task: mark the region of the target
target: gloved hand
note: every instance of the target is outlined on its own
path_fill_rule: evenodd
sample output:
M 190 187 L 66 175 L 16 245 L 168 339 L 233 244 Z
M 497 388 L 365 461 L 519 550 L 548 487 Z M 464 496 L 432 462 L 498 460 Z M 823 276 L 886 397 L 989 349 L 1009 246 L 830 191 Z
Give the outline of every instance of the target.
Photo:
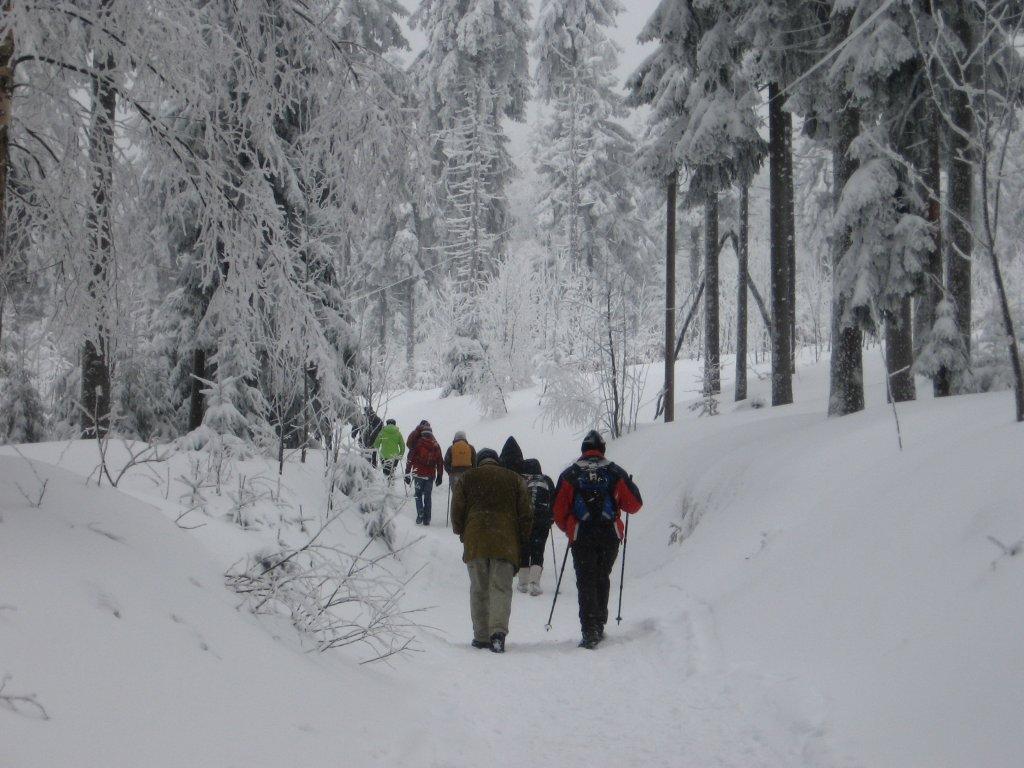
M 411 479 L 411 475 L 407 474 L 404 477 L 404 481 L 406 485 L 411 485 L 412 480 Z
M 442 484 L 442 479 L 443 479 L 441 475 L 437 475 L 439 476 L 436 479 L 435 485 L 439 488 Z

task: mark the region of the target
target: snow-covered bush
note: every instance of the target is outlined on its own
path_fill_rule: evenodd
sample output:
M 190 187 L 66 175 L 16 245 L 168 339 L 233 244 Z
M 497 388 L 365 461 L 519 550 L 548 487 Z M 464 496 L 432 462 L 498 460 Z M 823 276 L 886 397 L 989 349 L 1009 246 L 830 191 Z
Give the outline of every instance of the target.
M 300 545 L 263 551 L 226 574 L 227 585 L 246 598 L 246 604 L 254 613 L 284 615 L 322 651 L 357 643 L 367 644 L 376 659 L 407 649 L 412 641 L 411 624 L 398 604 L 406 582 L 392 575 L 385 563 L 396 554 L 393 520 L 400 505 L 400 496 L 386 485 L 380 473 L 352 446 L 343 446 L 327 470 L 327 507 L 316 530 Z M 330 532 L 341 518 L 355 514 L 362 520 L 368 542 L 359 552 L 349 552 L 332 543 Z M 372 551 L 375 544 L 384 545 Z

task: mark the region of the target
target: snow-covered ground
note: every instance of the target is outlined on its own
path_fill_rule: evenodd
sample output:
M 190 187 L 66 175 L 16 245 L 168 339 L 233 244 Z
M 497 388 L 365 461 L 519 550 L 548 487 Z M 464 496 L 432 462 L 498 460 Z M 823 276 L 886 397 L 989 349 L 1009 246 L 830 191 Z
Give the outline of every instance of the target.
M 289 463 L 279 493 L 274 466 L 255 459 L 235 467 L 221 497 L 208 492 L 210 516 L 195 511 L 182 521 L 202 528 L 178 528 L 189 456 L 133 470 L 115 491 L 83 482 L 97 464 L 92 443 L 21 447 L 48 488 L 39 509 L 31 508 L 15 484 L 32 496 L 38 484 L 26 459 L 0 448 L 0 675 L 11 675 L 1 695 L 33 694 L 50 719 L 25 700 L 0 709 L 0 765 L 21 768 L 65 766 L 446 766 L 511 765 L 880 768 L 1017 767 L 1024 752 L 1024 554 L 1006 557 L 990 537 L 1012 548 L 1024 535 L 1023 436 L 1006 393 L 912 403 L 898 408 L 905 450 L 899 452 L 892 412 L 884 403 L 877 355 L 868 354 L 869 410 L 837 421 L 824 419 L 828 367 L 809 363 L 799 372 L 796 405 L 777 409 L 735 408 L 726 394 L 719 417 L 698 418 L 681 403 L 674 426 L 649 424 L 610 446 L 609 455 L 634 474 L 647 503 L 631 525 L 622 623 L 597 652 L 580 651 L 570 564 L 550 633 L 545 630 L 555 575 L 549 559 L 542 598 L 516 593 L 507 655 L 469 649 L 468 583 L 457 539 L 445 527 L 446 487 L 436 491 L 433 527 L 415 528 L 409 502 L 397 522 L 400 541 L 422 538 L 395 567 L 418 575 L 409 586 L 404 606 L 423 609 L 416 652 L 367 666 L 360 648 L 329 654 L 310 652 L 286 621 L 251 617 L 223 585 L 223 572 L 241 557 L 295 534 L 295 518 L 318 515 L 324 499 L 321 458 Z M 388 406 L 405 431 L 428 417 L 442 442 L 463 428 L 477 447 L 499 447 L 509 433 L 554 476 L 576 454 L 579 434 L 544 430 L 534 390 L 513 394 L 508 417 L 481 423 L 471 402 L 426 392 L 403 393 Z M 242 475 L 266 490 L 248 531 L 223 518 L 229 487 Z M 334 537 L 351 547 L 363 536 L 360 521 L 342 519 Z M 698 367 L 683 361 L 676 379 L 693 382 Z M 765 397 L 766 381 L 754 381 L 752 395 Z M 559 559 L 566 541 L 556 533 Z

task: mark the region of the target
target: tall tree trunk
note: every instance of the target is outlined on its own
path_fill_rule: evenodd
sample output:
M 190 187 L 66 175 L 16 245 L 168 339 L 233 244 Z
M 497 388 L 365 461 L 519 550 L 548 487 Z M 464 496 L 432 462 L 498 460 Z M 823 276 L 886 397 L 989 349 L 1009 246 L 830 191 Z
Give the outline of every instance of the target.
M 705 329 L 704 346 L 705 350 L 704 373 L 704 394 L 718 394 L 721 390 L 720 358 L 719 289 L 719 203 L 717 191 L 708 193 L 705 204 L 705 253 L 704 269 L 705 291 L 704 301 L 705 315 Z
M 796 251 L 795 195 L 794 184 L 792 133 L 792 118 L 789 112 L 784 112 L 785 120 L 785 149 L 782 156 L 784 207 L 783 213 L 786 229 L 787 269 L 788 299 L 787 305 L 789 329 L 790 351 L 790 371 L 796 373 L 797 327 L 796 282 L 797 278 Z
M 666 423 L 674 421 L 675 383 L 675 360 L 674 351 L 676 314 L 675 310 L 676 294 L 676 208 L 678 181 L 678 171 L 673 170 L 668 179 L 666 189 L 666 252 L 665 267 L 666 271 L 665 306 L 664 417 Z
M 953 125 L 948 134 L 949 149 L 948 190 L 949 249 L 946 262 L 946 282 L 947 294 L 955 309 L 958 328 L 969 361 L 971 348 L 972 292 L 972 236 L 974 161 L 970 138 L 974 135 L 975 127 L 974 114 L 967 89 L 971 86 L 970 65 L 966 65 L 962 82 L 952 82 L 949 97 L 950 118 Z M 966 52 L 964 58 L 975 55 L 974 32 L 965 11 L 954 15 L 953 30 Z M 942 395 L 952 392 L 952 371 L 940 371 L 938 389 Z
M 936 309 L 943 296 L 942 273 L 941 177 L 940 116 L 935 102 L 929 102 L 925 115 L 923 160 L 921 170 L 923 194 L 927 202 L 926 216 L 933 229 L 933 246 L 927 256 L 925 264 L 925 284 L 922 294 L 918 297 L 914 314 L 915 327 L 914 332 L 915 353 L 919 351 L 930 335 L 936 318 Z M 941 378 L 937 376 L 933 382 L 934 395 L 938 397 L 950 394 L 940 386 Z
M 848 233 L 844 231 L 835 235 L 832 245 L 832 263 L 833 285 L 831 326 L 832 344 L 830 363 L 830 391 L 828 411 L 829 416 L 841 416 L 864 410 L 864 399 L 862 348 L 862 331 L 854 324 L 845 320 L 847 299 L 840 293 L 836 277 L 839 273 L 844 255 L 850 244 Z M 836 94 L 837 108 L 833 118 L 835 135 L 833 149 L 833 207 L 837 208 L 844 187 L 856 169 L 856 163 L 849 155 L 850 144 L 859 133 L 859 113 L 845 102 L 847 94 Z
M 0 44 L 0 350 L 2 350 L 3 328 L 3 317 L 8 289 L 6 270 L 8 264 L 6 214 L 7 184 L 9 164 L 9 134 L 13 104 L 13 70 L 12 66 L 15 47 L 13 33 L 10 29 Z M 6 14 L 10 12 L 11 6 L 10 0 L 4 0 L 0 5 L 0 13 Z
M 916 397 L 916 390 L 913 372 L 912 298 L 908 296 L 901 301 L 898 315 L 887 317 L 885 323 L 885 349 L 886 371 L 889 380 L 888 393 L 892 400 L 896 402 L 913 401 Z
M 112 254 L 112 233 L 110 203 L 113 165 L 113 137 L 116 107 L 116 92 L 108 74 L 115 66 L 112 55 L 96 52 L 95 56 L 89 146 L 90 169 L 92 174 L 92 199 L 87 221 L 90 237 L 90 261 L 87 291 L 96 313 L 97 327 L 90 330 L 82 351 L 81 402 L 83 413 L 82 437 L 102 436 L 108 431 L 111 405 L 111 386 L 108 330 L 105 319 L 106 312 L 108 272 Z
M 385 347 L 387 339 L 387 331 L 389 307 L 388 306 L 388 288 L 385 286 L 380 289 L 380 296 L 379 305 L 380 313 L 378 333 L 379 333 L 379 344 L 382 349 Z
M 701 277 L 702 265 L 704 257 L 702 246 L 702 225 L 692 225 L 690 233 L 689 269 L 691 290 L 693 286 L 704 285 Z M 695 317 L 695 324 L 694 332 L 702 341 L 703 335 L 701 314 Z M 701 341 L 697 346 L 699 360 L 703 350 Z
M 778 83 L 770 83 L 769 88 L 769 150 L 770 172 L 770 254 L 772 321 L 772 406 L 789 404 L 793 402 L 792 379 L 792 327 L 790 301 L 790 223 L 792 216 L 791 115 L 783 110 L 782 93 Z
M 748 323 L 748 289 L 747 284 L 749 276 L 749 186 L 744 184 L 741 190 L 739 205 L 739 240 L 737 252 L 737 310 L 735 389 L 735 401 L 745 400 L 747 396 L 747 364 L 746 360 Z
M 405 307 L 406 315 L 406 355 L 407 379 L 410 387 L 414 386 L 416 377 L 415 366 L 415 277 L 411 270 L 406 285 L 407 291 Z
M 13 103 L 13 64 L 15 44 L 12 30 L 8 30 L 0 45 L 0 299 L 6 290 L 6 281 L 3 271 L 7 263 L 6 210 L 7 186 L 9 164 L 9 133 L 11 122 Z M 4 0 L 0 5 L 0 13 L 7 15 L 11 9 L 11 0 Z
M 192 378 L 190 384 L 189 415 L 189 430 L 195 430 L 202 424 L 205 412 L 205 398 L 202 391 L 205 384 L 198 379 L 210 379 L 207 370 L 207 354 L 205 349 L 197 348 L 193 351 L 192 362 Z

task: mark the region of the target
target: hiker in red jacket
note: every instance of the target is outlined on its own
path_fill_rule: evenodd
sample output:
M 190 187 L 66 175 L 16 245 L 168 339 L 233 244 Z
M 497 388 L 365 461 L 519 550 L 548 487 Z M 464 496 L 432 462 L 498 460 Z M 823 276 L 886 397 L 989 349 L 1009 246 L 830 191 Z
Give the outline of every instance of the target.
M 593 650 L 604 637 L 604 627 L 608 619 L 608 602 L 610 590 L 610 576 L 624 532 L 621 512 L 636 513 L 643 506 L 640 491 L 623 469 L 605 458 L 605 442 L 599 433 L 593 430 L 583 439 L 581 457 L 560 475 L 556 489 L 553 510 L 555 524 L 568 536 L 576 572 L 582 639 L 579 646 Z
M 414 449 L 416 444 L 424 430 L 433 430 L 428 420 L 424 419 L 410 432 L 406 439 L 406 446 L 410 451 Z
M 416 523 L 430 526 L 432 493 L 433 484 L 440 486 L 443 478 L 444 466 L 441 450 L 429 426 L 423 427 L 422 424 L 417 428 L 419 435 L 408 455 L 405 480 L 406 484 L 414 484 L 416 510 L 417 514 Z

